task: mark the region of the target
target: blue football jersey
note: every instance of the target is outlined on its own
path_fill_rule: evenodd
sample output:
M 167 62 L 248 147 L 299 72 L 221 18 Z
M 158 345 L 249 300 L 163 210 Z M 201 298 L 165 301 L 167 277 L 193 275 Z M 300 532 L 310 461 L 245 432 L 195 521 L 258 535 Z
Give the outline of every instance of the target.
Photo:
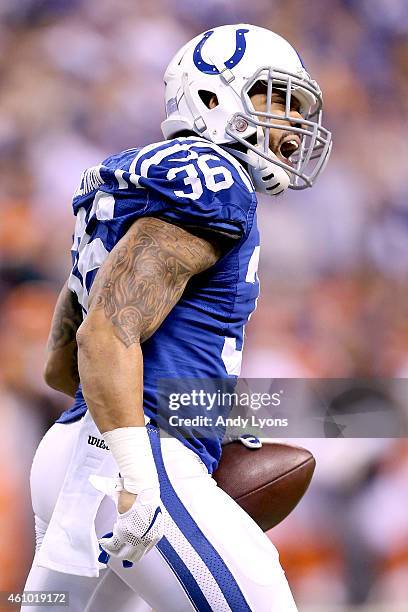
M 211 472 L 216 466 L 220 457 L 222 431 L 205 435 L 194 426 L 184 425 L 173 429 L 169 424 L 173 411 L 166 402 L 159 401 L 158 385 L 162 379 L 188 379 L 222 380 L 234 383 L 239 374 L 242 354 L 244 327 L 256 305 L 259 289 L 257 270 L 259 255 L 259 237 L 256 220 L 257 199 L 249 175 L 239 162 L 220 147 L 197 137 L 180 138 L 153 144 L 140 149 L 131 149 L 110 157 L 97 166 L 85 171 L 72 201 L 76 222 L 72 250 L 72 269 L 67 286 L 77 294 L 85 317 L 88 309 L 88 296 L 98 270 L 112 249 L 137 219 L 154 216 L 187 229 L 217 233 L 220 241 L 227 241 L 227 251 L 214 266 L 190 280 L 180 300 L 150 339 L 142 344 L 144 364 L 144 410 L 146 415 L 197 453 Z M 87 409 L 80 387 L 74 405 L 60 417 L 59 422 L 66 423 L 81 417 Z M 218 414 L 228 413 L 228 406 L 218 406 Z M 191 405 L 191 416 L 198 414 Z M 184 413 L 190 409 L 184 404 Z

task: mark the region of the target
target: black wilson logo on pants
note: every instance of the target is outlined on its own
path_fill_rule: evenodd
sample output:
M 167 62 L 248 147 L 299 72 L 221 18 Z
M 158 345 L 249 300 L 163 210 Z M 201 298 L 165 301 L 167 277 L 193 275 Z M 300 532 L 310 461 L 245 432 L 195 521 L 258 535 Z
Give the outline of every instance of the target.
M 105 443 L 103 439 L 99 439 L 93 436 L 89 435 L 88 438 L 88 444 L 93 445 L 104 450 L 109 450 L 109 448 Z

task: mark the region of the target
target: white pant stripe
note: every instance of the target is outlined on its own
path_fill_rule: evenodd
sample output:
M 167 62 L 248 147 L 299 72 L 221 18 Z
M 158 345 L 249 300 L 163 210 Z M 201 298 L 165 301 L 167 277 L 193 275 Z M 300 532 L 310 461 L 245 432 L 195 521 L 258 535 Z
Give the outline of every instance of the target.
M 165 516 L 166 526 L 166 538 L 183 561 L 193 576 L 206 598 L 211 608 L 220 612 L 231 612 L 231 609 L 226 600 L 216 580 L 203 561 L 171 517 L 167 510 L 163 506 L 163 512 Z

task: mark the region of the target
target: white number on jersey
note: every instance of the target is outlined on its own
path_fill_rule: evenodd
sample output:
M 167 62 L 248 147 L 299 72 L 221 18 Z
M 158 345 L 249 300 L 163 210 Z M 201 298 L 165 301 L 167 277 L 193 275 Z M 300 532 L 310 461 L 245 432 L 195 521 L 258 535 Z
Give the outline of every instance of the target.
M 207 162 L 211 160 L 220 160 L 217 156 L 209 154 L 199 155 L 193 151 L 189 151 L 190 155 L 188 159 L 196 159 L 199 168 L 203 174 L 205 186 L 211 191 L 216 192 L 230 188 L 233 184 L 233 178 L 229 169 L 223 166 L 210 167 Z M 194 200 L 200 198 L 203 193 L 203 185 L 196 168 L 194 164 L 191 163 L 184 166 L 171 168 L 166 175 L 169 180 L 173 180 L 178 173 L 184 172 L 188 175 L 184 179 L 184 184 L 191 187 L 192 191 L 175 190 L 174 192 L 177 197 L 185 197 Z M 215 176 L 222 176 L 222 180 L 215 181 Z
M 71 273 L 67 283 L 70 290 L 76 293 L 79 303 L 86 312 L 88 309 L 88 291 L 86 285 L 86 275 L 93 270 L 98 269 L 108 256 L 108 252 L 100 238 L 96 238 L 90 242 L 90 235 L 86 233 L 86 209 L 82 206 L 77 214 L 72 251 L 76 253 L 76 266 L 82 278 L 82 282 L 75 274 Z M 114 199 L 111 195 L 98 191 L 95 196 L 92 208 L 90 212 L 90 218 L 94 213 L 98 219 L 105 220 L 112 219 L 114 214 Z
M 225 337 L 221 356 L 226 370 L 229 375 L 239 376 L 241 370 L 243 351 L 243 344 L 241 350 L 236 349 L 236 337 Z M 256 246 L 251 256 L 248 264 L 248 268 L 245 280 L 249 283 L 254 284 L 258 279 L 257 273 L 260 253 L 260 246 Z M 243 331 L 243 342 L 244 344 L 245 325 Z M 257 301 L 256 301 L 254 310 L 256 309 Z M 248 321 L 252 315 L 252 312 L 248 318 Z

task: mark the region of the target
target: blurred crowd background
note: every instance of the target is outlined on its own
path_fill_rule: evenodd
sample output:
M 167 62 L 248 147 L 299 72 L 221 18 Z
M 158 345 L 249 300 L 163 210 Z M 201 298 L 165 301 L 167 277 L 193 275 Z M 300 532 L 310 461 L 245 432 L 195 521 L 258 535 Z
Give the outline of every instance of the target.
M 244 374 L 259 377 L 406 377 L 408 373 L 408 140 L 408 3 L 404 0 L 175 0 L 0 0 L 0 417 L 2 436 L 0 448 L 0 590 L 22 589 L 33 551 L 33 529 L 28 488 L 29 465 L 39 438 L 70 401 L 46 388 L 42 376 L 46 337 L 56 296 L 69 271 L 73 219 L 69 202 L 83 169 L 96 164 L 112 152 L 162 139 L 159 126 L 164 114 L 162 75 L 168 60 L 185 41 L 208 28 L 226 23 L 247 22 L 270 28 L 285 36 L 296 47 L 313 77 L 319 81 L 325 96 L 325 125 L 333 130 L 334 148 L 330 163 L 313 190 L 289 193 L 277 201 L 261 200 L 259 213 L 263 244 L 260 273 L 262 296 L 248 330 Z M 408 443 L 402 439 L 302 440 L 317 455 L 318 467 L 311 489 L 295 513 L 270 534 L 279 549 L 300 609 L 329 611 L 334 603 L 348 611 L 353 606 L 382 603 L 387 612 L 408 601 Z

